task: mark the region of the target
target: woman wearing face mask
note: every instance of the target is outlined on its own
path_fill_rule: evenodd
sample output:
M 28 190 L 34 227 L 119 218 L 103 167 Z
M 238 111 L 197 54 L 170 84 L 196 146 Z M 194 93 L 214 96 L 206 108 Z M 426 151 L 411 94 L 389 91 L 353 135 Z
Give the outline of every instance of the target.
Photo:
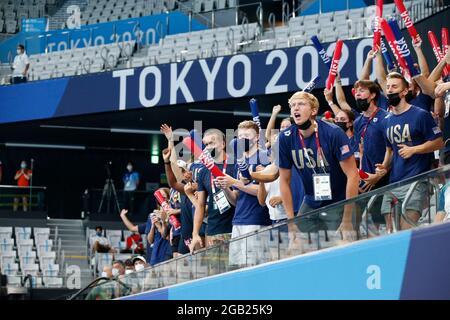
M 346 134 L 349 139 L 350 143 L 350 149 L 353 151 L 357 165 L 358 165 L 359 161 L 359 146 L 358 142 L 354 139 L 354 129 L 353 125 L 355 120 L 355 116 L 353 112 L 348 110 L 342 110 L 337 113 L 335 120 L 335 124 L 341 128 Z

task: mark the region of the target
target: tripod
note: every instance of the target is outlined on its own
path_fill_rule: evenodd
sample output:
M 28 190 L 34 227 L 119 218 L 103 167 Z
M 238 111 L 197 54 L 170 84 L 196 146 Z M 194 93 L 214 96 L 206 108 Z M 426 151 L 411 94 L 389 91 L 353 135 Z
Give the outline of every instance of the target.
M 105 199 L 106 197 L 106 213 L 110 215 L 110 211 L 111 199 L 113 196 L 114 203 L 116 206 L 118 214 L 120 212 L 120 208 L 116 191 L 113 181 L 111 178 L 107 178 L 103 189 L 102 196 L 98 210 L 98 213 L 100 213 Z

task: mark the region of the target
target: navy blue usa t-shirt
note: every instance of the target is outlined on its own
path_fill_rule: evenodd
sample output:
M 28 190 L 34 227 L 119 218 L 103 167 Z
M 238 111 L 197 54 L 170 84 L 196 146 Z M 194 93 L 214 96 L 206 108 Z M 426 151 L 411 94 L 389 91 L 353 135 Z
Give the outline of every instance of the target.
M 257 196 L 254 196 L 240 190 L 239 190 L 239 195 L 237 199 L 235 213 L 232 223 L 234 225 L 271 225 L 271 222 L 267 206 L 261 206 L 258 201 Z M 247 163 L 251 165 L 254 170 L 259 165 L 266 165 L 270 162 L 268 155 L 267 150 L 258 150 L 255 154 L 245 159 Z M 238 171 L 239 173 L 238 165 L 235 163 L 235 171 L 236 173 L 235 178 L 239 178 Z
M 304 195 L 304 190 L 303 183 L 299 174 L 297 170 L 293 170 L 292 173 L 291 180 L 291 184 L 292 200 L 294 213 L 298 212 L 302 203 L 303 203 Z
M 345 199 L 347 178 L 340 166 L 340 162 L 354 155 L 349 145 L 349 140 L 343 130 L 337 126 L 323 121 L 317 121 L 319 140 L 325 158 L 324 161 L 326 173 L 330 174 L 330 178 L 332 195 L 332 200 L 322 201 L 316 201 L 314 198 L 313 175 L 314 174 L 313 167 L 317 174 L 323 174 L 325 170 L 320 166 L 315 136 L 314 132 L 310 137 L 304 139 L 305 145 L 309 156 L 311 160 L 311 164 L 307 161 L 301 144 L 297 127 L 294 123 L 288 130 L 279 135 L 279 168 L 290 169 L 294 166 L 298 172 L 302 180 L 305 192 L 304 202 L 313 209 L 333 203 Z
M 206 167 L 201 170 L 197 180 L 199 192 L 205 192 L 207 197 L 208 213 L 208 223 L 206 227 L 206 235 L 210 236 L 214 235 L 227 233 L 231 233 L 232 229 L 232 220 L 235 213 L 235 209 L 233 206 L 225 212 L 221 214 L 214 200 L 212 192 L 211 179 L 211 173 Z M 236 176 L 235 175 L 235 169 L 234 165 L 227 164 L 226 173 L 232 177 Z M 223 172 L 223 164 L 216 164 L 217 167 Z M 215 192 L 217 193 L 220 189 L 215 186 Z
M 146 243 L 146 261 L 150 261 L 152 252 L 152 248 L 150 242 L 149 244 L 148 238 L 147 236 L 150 231 L 152 223 L 151 222 L 150 216 L 149 215 L 147 222 L 142 224 L 139 224 L 138 226 L 138 230 L 139 234 L 144 235 Z
M 409 100 L 409 104 L 416 106 L 426 111 L 430 112 L 434 103 L 434 100 L 429 96 L 421 92 L 415 98 L 410 101 Z
M 370 117 L 362 115 L 355 120 L 354 125 L 354 137 L 357 142 L 361 141 L 361 137 L 367 125 L 367 127 L 364 138 L 362 160 L 362 170 L 368 173 L 374 174 L 376 169 L 375 165 L 383 163 L 386 147 L 384 128 L 385 119 L 389 113 L 379 107 L 379 109 L 369 124 Z
M 154 265 L 161 262 L 168 260 L 172 258 L 172 250 L 169 241 L 163 238 L 155 226 L 154 238 L 153 245 L 150 250 L 150 244 L 147 239 L 147 250 L 146 255 L 147 255 L 146 259 L 150 265 Z M 138 226 L 138 230 L 141 235 L 143 230 L 146 238 L 151 229 L 152 224 L 150 217 L 146 224 L 142 224 Z M 150 257 L 150 259 L 147 258 Z
M 188 197 L 184 194 L 181 194 L 180 199 L 180 208 L 181 210 L 180 214 L 181 230 L 181 235 L 183 239 L 189 239 L 192 237 L 193 225 L 192 204 Z
M 396 182 L 408 178 L 415 176 L 430 169 L 432 157 L 432 153 L 424 154 L 416 154 L 408 159 L 403 159 L 399 154 L 399 144 L 404 144 L 408 146 L 416 146 L 435 139 L 443 135 L 439 127 L 435 122 L 430 113 L 422 109 L 412 105 L 408 110 L 399 115 L 389 114 L 385 121 L 385 131 L 386 145 L 393 149 L 393 160 L 391 168 L 390 183 Z

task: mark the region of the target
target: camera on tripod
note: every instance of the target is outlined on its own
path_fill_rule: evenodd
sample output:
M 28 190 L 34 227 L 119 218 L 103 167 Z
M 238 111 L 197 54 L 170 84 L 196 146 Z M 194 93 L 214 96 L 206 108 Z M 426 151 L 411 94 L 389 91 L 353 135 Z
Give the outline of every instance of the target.
M 118 199 L 115 186 L 114 185 L 113 179 L 111 177 L 111 173 L 112 161 L 107 161 L 106 165 L 105 163 L 105 168 L 107 176 L 105 184 L 103 189 L 102 196 L 98 210 L 98 213 L 100 213 L 102 208 L 105 201 L 106 199 L 106 213 L 109 214 L 111 213 L 111 201 L 113 201 L 113 206 L 115 206 L 117 210 L 117 214 L 118 213 L 120 212 L 120 208 Z

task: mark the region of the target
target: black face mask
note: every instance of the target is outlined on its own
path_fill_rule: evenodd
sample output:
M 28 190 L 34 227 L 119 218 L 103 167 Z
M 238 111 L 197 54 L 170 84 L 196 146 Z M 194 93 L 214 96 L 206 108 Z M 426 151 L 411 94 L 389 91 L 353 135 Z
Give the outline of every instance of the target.
M 394 107 L 398 106 L 402 99 L 401 97 L 400 99 L 399 93 L 394 93 L 390 94 L 387 94 L 388 104 Z
M 412 91 L 408 91 L 407 95 L 405 97 L 406 102 L 408 103 L 415 98 L 415 97 Z
M 341 128 L 345 132 L 348 130 L 347 125 L 347 123 L 345 122 L 335 122 L 335 124 Z
M 367 111 L 370 105 L 370 103 L 367 98 L 365 99 L 356 99 L 356 105 L 358 109 L 364 112 Z
M 306 130 L 310 128 L 309 127 L 313 124 L 312 123 L 309 118 L 307 121 L 302 124 L 299 125 L 297 124 L 298 129 L 302 130 Z

